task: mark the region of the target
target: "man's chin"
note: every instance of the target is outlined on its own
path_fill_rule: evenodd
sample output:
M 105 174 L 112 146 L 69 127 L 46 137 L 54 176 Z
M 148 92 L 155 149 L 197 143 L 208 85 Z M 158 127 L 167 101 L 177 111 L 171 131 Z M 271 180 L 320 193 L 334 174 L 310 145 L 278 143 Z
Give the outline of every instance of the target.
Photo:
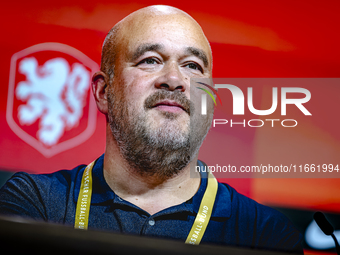
M 187 123 L 179 123 L 178 121 L 174 120 L 164 120 L 166 121 L 156 122 L 151 122 L 148 129 L 149 134 L 151 137 L 160 138 L 164 140 L 174 141 L 181 141 L 181 142 L 187 138 L 189 134 L 190 125 Z
M 190 122 L 190 118 L 188 114 L 184 112 L 178 113 L 163 111 L 159 111 L 155 112 L 152 112 L 147 118 L 147 123 L 149 124 L 148 126 L 155 130 L 159 129 L 163 129 L 167 127 L 172 128 L 178 129 L 183 131 L 187 131 L 189 130 L 184 130 L 184 128 L 189 127 Z

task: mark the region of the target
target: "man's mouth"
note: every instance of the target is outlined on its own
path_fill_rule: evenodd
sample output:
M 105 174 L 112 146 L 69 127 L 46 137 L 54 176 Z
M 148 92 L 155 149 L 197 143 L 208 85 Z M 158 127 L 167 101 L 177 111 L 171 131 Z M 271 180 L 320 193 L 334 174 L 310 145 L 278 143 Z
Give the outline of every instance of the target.
M 185 107 L 178 103 L 174 101 L 170 100 L 162 100 L 154 105 L 153 108 L 157 108 L 158 110 L 170 112 L 177 113 L 179 113 L 183 111 L 188 112 L 185 108 Z
M 174 92 L 162 89 L 157 91 L 153 94 L 147 97 L 144 104 L 145 109 L 155 109 L 164 113 L 170 113 L 179 114 L 185 112 L 190 116 L 191 112 L 194 112 L 194 107 L 190 100 L 181 92 L 176 90 Z

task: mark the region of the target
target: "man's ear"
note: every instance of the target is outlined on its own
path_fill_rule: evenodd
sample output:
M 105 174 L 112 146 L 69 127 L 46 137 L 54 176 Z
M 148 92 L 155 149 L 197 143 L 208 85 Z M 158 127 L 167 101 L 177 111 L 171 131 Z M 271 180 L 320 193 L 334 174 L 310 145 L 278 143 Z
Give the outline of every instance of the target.
M 108 89 L 106 81 L 107 81 L 107 77 L 106 74 L 101 71 L 98 71 L 93 75 L 92 80 L 92 90 L 97 106 L 98 110 L 103 113 L 106 114 L 108 113 L 108 109 L 107 92 Z

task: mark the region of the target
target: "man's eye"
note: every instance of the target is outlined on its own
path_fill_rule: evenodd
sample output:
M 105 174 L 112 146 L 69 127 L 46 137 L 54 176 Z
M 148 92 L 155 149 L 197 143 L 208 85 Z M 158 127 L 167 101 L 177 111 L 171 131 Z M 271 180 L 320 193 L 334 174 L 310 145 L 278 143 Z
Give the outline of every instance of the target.
M 139 63 L 142 64 L 142 63 L 149 64 L 157 64 L 157 61 L 155 59 L 151 58 L 148 58 L 143 60 Z
M 197 64 L 193 63 L 189 63 L 188 65 L 187 63 L 187 67 L 191 69 L 198 70 L 202 72 L 203 72 L 202 68 Z

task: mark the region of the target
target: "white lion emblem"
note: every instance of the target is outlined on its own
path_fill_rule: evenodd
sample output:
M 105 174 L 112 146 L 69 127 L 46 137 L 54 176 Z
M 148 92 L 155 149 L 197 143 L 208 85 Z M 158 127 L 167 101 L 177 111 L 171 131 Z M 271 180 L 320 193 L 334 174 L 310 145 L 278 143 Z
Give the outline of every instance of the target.
M 84 101 L 86 97 L 90 82 L 90 73 L 86 70 L 84 66 L 78 63 L 73 64 L 71 72 L 68 62 L 62 58 L 56 58 L 46 61 L 42 67 L 39 67 L 37 61 L 33 56 L 22 60 L 19 65 L 19 72 L 26 76 L 26 81 L 19 82 L 16 91 L 16 97 L 20 100 L 25 101 L 26 105 L 21 105 L 18 110 L 18 119 L 22 125 L 30 125 L 40 118 L 39 125 L 39 129 L 37 133 L 37 137 L 44 145 L 49 146 L 55 145 L 59 140 L 65 131 L 77 126 L 83 113 Z

